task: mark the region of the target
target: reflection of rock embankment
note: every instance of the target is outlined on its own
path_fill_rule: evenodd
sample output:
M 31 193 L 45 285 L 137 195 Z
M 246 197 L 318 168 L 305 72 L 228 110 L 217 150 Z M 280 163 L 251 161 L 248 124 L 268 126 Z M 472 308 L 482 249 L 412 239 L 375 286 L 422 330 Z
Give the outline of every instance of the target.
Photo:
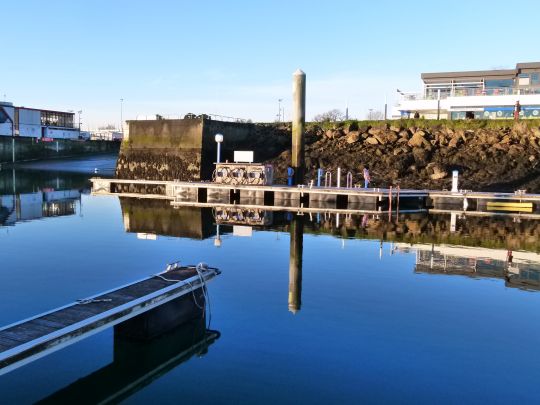
M 412 214 L 388 221 L 386 215 L 382 214 L 379 219 L 372 215 L 360 216 L 342 216 L 337 227 L 335 215 L 330 216 L 320 215 L 320 221 L 309 221 L 308 228 L 315 233 L 328 233 L 353 238 L 361 238 L 380 239 L 410 243 L 439 243 L 518 250 L 540 251 L 540 222 L 533 220 L 527 220 L 521 219 L 518 223 L 513 217 L 479 217 L 467 216 L 457 220 L 455 232 L 452 229 L 450 216 L 441 214 L 433 215 Z

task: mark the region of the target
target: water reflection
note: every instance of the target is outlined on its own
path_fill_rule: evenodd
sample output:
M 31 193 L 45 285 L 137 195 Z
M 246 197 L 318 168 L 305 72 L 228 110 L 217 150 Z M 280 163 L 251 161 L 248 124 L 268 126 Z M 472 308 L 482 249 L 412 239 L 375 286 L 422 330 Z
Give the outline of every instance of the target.
M 415 264 L 415 272 L 425 274 L 458 275 L 476 278 L 495 278 L 505 280 L 505 285 L 509 287 L 536 291 L 540 290 L 540 254 L 520 251 L 516 252 L 510 250 L 475 248 L 455 246 L 416 245 L 412 247 L 405 245 L 399 244 L 394 247 L 395 251 L 408 252 L 414 252 L 416 257 Z
M 82 193 L 89 193 L 90 189 L 87 175 L 78 174 L 68 175 L 56 172 L 44 172 L 5 170 L 0 172 L 0 226 L 12 226 L 21 221 L 28 221 L 51 217 L 75 215 L 77 202 L 80 204 Z
M 44 404 L 73 403 L 117 403 L 127 398 L 159 378 L 195 356 L 202 356 L 208 351 L 208 347 L 214 343 L 220 336 L 219 332 L 207 329 L 205 316 L 198 319 L 190 321 L 171 331 L 150 341 L 143 341 L 128 339 L 115 332 L 113 362 L 89 375 L 82 378 L 37 403 Z
M 457 275 L 506 279 L 506 286 L 535 290 L 540 289 L 540 255 L 519 250 L 540 251 L 540 222 L 515 216 L 475 217 L 452 214 L 425 215 L 421 213 L 391 216 L 369 213 L 359 215 L 330 213 L 326 212 L 303 214 L 291 212 L 268 211 L 245 207 L 224 207 L 204 208 L 190 207 L 172 208 L 167 201 L 144 200 L 121 198 L 125 230 L 130 232 L 202 239 L 214 237 L 214 246 L 222 247 L 225 235 L 251 236 L 251 228 L 290 233 L 289 282 L 288 308 L 295 314 L 301 307 L 303 234 L 326 234 L 340 237 L 343 241 L 350 238 L 379 240 L 378 256 L 383 259 L 383 245 L 386 240 L 394 243 L 394 252 L 415 252 L 417 260 L 414 270 L 418 273 Z
M 293 314 L 300 310 L 301 306 L 302 278 L 303 241 L 304 227 L 304 221 L 302 216 L 296 215 L 292 219 L 290 225 L 290 247 L 289 270 L 289 284 L 288 307 Z

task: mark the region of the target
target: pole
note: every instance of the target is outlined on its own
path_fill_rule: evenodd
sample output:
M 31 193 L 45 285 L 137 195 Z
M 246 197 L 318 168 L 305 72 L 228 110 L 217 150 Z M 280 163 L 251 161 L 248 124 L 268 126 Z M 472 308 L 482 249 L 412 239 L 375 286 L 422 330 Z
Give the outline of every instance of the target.
M 438 89 L 437 94 L 437 120 L 441 119 L 440 118 L 440 89 Z
M 387 120 L 387 95 L 385 95 L 384 113 L 384 120 Z
M 123 98 L 121 98 L 120 101 L 120 126 L 122 137 L 122 139 L 124 134 L 123 127 Z
M 289 284 L 288 305 L 289 311 L 295 314 L 301 307 L 302 275 L 303 238 L 303 230 L 304 226 L 302 217 L 295 215 L 290 224 L 290 251 L 289 274 Z
M 292 128 L 292 148 L 291 165 L 294 170 L 294 174 L 295 184 L 302 184 L 304 181 L 304 143 L 305 121 L 306 82 L 306 74 L 301 70 L 299 69 L 293 73 L 293 105 Z
M 219 163 L 220 163 L 220 147 L 221 143 L 219 141 L 217 144 L 217 158 L 216 162 Z
M 337 177 L 336 184 L 337 188 L 340 188 L 341 173 L 341 169 L 339 166 L 337 169 Z

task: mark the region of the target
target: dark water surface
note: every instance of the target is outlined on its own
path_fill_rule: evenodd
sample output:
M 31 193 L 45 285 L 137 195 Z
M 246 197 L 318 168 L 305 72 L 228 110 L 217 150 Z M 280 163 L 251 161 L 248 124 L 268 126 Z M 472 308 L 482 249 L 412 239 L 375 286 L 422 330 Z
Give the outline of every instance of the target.
M 336 228 L 336 217 L 298 216 L 274 212 L 263 227 L 248 229 L 221 223 L 218 236 L 214 211 L 194 209 L 173 210 L 164 202 L 89 196 L 86 173 L 27 171 L 15 172 L 16 184 L 13 188 L 13 172 L 0 171 L 1 210 L 0 221 L 0 322 L 1 326 L 164 270 L 165 264 L 179 259 L 186 264 L 204 261 L 223 270 L 210 284 L 211 329 L 220 332 L 207 347 L 185 352 L 201 325 L 169 335 L 157 342 L 132 346 L 115 343 L 112 328 L 0 377 L 0 403 L 67 402 L 75 391 L 79 403 L 85 403 L 97 389 L 126 390 L 122 397 L 128 403 L 384 403 L 539 402 L 540 358 L 536 345 L 540 338 L 540 283 L 536 223 L 504 218 L 492 221 L 458 217 L 456 231 L 450 231 L 450 218 L 376 217 L 341 218 Z M 292 250 L 294 264 L 302 253 L 301 269 L 291 271 L 291 234 L 303 240 L 303 250 Z M 506 262 L 507 250 L 512 249 L 513 263 Z M 180 345 L 172 351 L 171 341 Z M 142 377 L 157 368 L 159 372 Z

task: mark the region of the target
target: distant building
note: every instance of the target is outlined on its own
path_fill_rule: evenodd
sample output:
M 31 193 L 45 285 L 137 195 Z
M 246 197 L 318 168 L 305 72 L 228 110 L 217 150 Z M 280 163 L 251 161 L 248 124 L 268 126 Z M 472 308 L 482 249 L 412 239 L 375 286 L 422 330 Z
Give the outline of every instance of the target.
M 11 103 L 7 102 L 0 102 L 0 136 L 14 136 L 38 138 L 67 139 L 79 139 L 79 129 L 74 126 L 74 113 L 58 111 L 46 110 L 15 106 Z
M 94 131 L 90 131 L 90 139 L 93 140 L 99 140 L 116 141 L 120 141 L 123 139 L 123 135 L 121 131 L 116 130 L 112 129 L 102 129 L 100 130 Z
M 413 117 L 416 112 L 421 116 L 431 119 L 435 118 L 439 115 L 441 119 L 463 119 L 467 118 L 484 119 L 495 119 L 512 118 L 515 102 L 519 101 L 521 105 L 521 118 L 540 118 L 540 61 L 530 63 L 518 63 L 515 69 L 434 73 L 423 73 L 421 77 L 424 84 L 423 93 L 409 93 L 398 91 L 401 97 L 398 104 L 393 111 L 393 118 Z

